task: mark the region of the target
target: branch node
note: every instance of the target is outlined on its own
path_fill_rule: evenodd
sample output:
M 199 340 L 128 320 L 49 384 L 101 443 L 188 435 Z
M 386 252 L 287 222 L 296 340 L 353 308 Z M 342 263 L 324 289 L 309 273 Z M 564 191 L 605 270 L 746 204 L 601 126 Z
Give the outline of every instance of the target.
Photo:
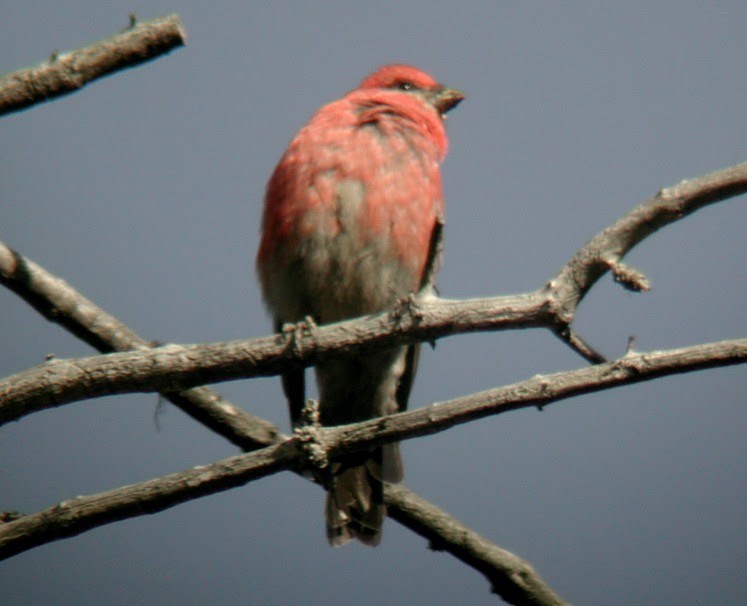
M 312 427 L 317 428 L 321 426 L 320 419 L 320 411 L 318 402 L 312 399 L 308 399 L 305 404 L 302 410 L 302 422 L 303 426 Z
M 689 180 L 685 179 L 678 184 L 673 186 L 662 188 L 658 193 L 656 197 L 663 201 L 670 201 L 675 200 L 679 198 L 678 191 L 678 185 L 687 185 Z
M 310 463 L 313 468 L 322 469 L 329 467 L 329 460 L 327 454 L 327 448 L 323 443 L 323 437 L 321 431 L 319 404 L 316 400 L 308 399 L 305 404 L 302 410 L 302 425 L 294 429 L 294 434 L 298 441 L 299 446 L 304 459 Z

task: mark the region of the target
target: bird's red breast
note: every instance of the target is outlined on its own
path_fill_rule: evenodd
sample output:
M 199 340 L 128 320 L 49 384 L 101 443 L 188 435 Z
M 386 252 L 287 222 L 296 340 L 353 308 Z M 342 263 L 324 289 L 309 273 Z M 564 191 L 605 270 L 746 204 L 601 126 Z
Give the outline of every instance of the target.
M 363 314 L 417 289 L 424 270 L 433 224 L 444 213 L 439 165 L 448 148 L 441 113 L 427 98 L 379 85 L 388 81 L 376 73 L 346 96 L 321 108 L 292 140 L 268 183 L 263 221 L 263 237 L 258 256 L 258 267 L 267 304 L 276 310 L 279 299 L 288 295 L 288 288 L 275 289 L 273 285 L 279 272 L 298 264 L 304 266 L 297 279 L 307 282 L 319 281 L 350 289 L 348 307 L 354 315 Z M 441 85 L 412 67 L 397 66 L 414 85 L 436 90 Z M 366 286 L 387 287 L 382 281 L 392 280 L 392 292 L 380 297 L 364 292 Z M 313 298 L 314 284 L 307 284 L 300 294 Z M 361 269 L 358 280 L 351 279 L 357 267 Z M 367 257 L 377 264 L 365 263 Z

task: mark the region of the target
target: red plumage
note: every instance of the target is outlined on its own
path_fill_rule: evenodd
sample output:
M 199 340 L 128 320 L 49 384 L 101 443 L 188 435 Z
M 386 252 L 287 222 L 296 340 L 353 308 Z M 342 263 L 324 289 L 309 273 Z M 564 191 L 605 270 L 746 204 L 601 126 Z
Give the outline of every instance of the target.
M 383 66 L 341 99 L 322 107 L 292 140 L 268 183 L 257 266 L 265 302 L 273 315 L 277 329 L 310 316 L 320 325 L 391 308 L 401 298 L 433 286 L 424 282 L 433 232 L 444 211 L 439 166 L 448 148 L 442 116 L 463 98 L 460 92 L 442 86 L 419 69 L 402 65 Z M 322 425 L 346 424 L 406 409 L 418 354 L 418 346 L 388 348 L 364 355 L 331 360 L 316 367 Z M 355 537 L 372 546 L 379 542 L 383 516 L 382 481 L 400 481 L 403 472 L 396 443 L 333 465 L 327 485 L 327 536 L 332 545 L 340 545 Z M 282 377 L 294 425 L 298 425 L 305 395 L 303 371 L 291 371 Z

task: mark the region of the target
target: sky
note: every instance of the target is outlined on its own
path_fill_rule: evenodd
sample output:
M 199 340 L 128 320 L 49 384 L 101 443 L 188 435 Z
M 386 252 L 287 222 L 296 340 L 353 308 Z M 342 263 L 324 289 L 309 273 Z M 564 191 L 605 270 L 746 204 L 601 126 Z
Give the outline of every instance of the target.
M 450 151 L 442 169 L 446 204 L 445 253 L 437 285 L 449 299 L 519 293 L 538 289 L 593 235 L 664 186 L 747 160 L 745 2 L 536 3 L 532 2 L 238 2 L 86 1 L 56 2 L 0 0 L 0 74 L 40 62 L 54 50 L 75 49 L 125 28 L 129 12 L 145 19 L 176 11 L 188 31 L 188 46 L 155 61 L 94 83 L 75 94 L 0 120 L 0 239 L 59 276 L 149 340 L 192 343 L 265 336 L 272 330 L 253 274 L 264 185 L 291 136 L 321 104 L 340 97 L 379 65 L 399 61 L 419 66 L 468 97 L 448 118 Z M 681 375 L 475 422 L 403 445 L 407 486 L 497 544 L 528 560 L 559 594 L 573 604 L 747 604 L 746 560 L 747 371 L 742 366 Z M 0 603 L 20 606 L 44 604 L 328 604 L 498 604 L 482 576 L 388 519 L 380 547 L 329 548 L 324 538 L 323 494 L 317 487 L 287 472 L 153 515 L 117 523 L 23 553 L 0 564 Z M 107 397 L 38 413 L 0 428 L 0 509 L 33 512 L 75 495 L 91 494 L 236 455 L 233 447 L 167 404 L 156 422 L 157 395 Z M 624 354 L 628 336 L 635 335 L 637 350 L 666 349 L 747 334 L 745 250 L 747 215 L 744 196 L 705 209 L 647 239 L 626 257 L 654 283 L 651 293 L 630 294 L 605 277 L 581 304 L 574 327 L 610 358 Z M 413 408 L 540 374 L 582 367 L 583 361 L 546 331 L 533 330 L 450 337 L 424 350 L 410 404 Z M 73 358 L 94 353 L 8 291 L 0 290 L 0 377 L 40 364 L 47 354 Z M 287 412 L 276 378 L 216 385 L 230 401 L 287 429 Z

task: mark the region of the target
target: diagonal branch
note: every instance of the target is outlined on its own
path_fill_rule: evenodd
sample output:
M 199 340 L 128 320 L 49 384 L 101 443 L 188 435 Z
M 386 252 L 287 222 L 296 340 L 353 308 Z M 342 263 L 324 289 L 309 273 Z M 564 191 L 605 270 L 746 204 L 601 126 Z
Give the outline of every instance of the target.
M 0 282 L 26 301 L 44 317 L 59 324 L 82 340 L 103 353 L 115 351 L 142 350 L 152 345 L 123 323 L 100 308 L 64 281 L 0 242 Z M 249 450 L 267 445 L 279 439 L 279 430 L 268 422 L 224 401 L 220 395 L 206 387 L 199 387 L 178 393 L 161 393 L 163 397 L 167 398 L 191 417 L 243 449 Z
M 169 345 L 153 349 L 66 360 L 53 360 L 0 381 L 0 423 L 14 420 L 34 411 L 106 395 L 153 391 L 170 392 L 193 385 L 279 373 L 289 356 L 286 346 L 275 337 L 212 344 L 183 346 Z M 372 337 L 356 337 L 355 328 L 372 321 L 363 319 L 320 328 L 317 335 L 317 346 L 312 355 L 298 354 L 306 363 L 312 364 L 339 354 L 341 350 L 354 349 L 377 340 Z M 596 381 L 600 373 L 610 373 L 605 380 L 618 379 L 618 383 L 631 383 L 651 378 L 651 363 L 659 360 L 657 352 L 651 352 L 639 363 L 648 365 L 646 374 L 633 363 L 640 359 L 636 356 L 627 356 L 616 361 L 575 371 Z M 687 366 L 687 371 L 697 368 L 742 363 L 747 340 L 736 340 L 713 345 L 702 345 L 699 350 L 707 353 L 693 366 Z M 565 378 L 565 372 L 536 379 L 551 383 Z M 376 420 L 386 424 L 399 415 Z
M 555 292 L 556 312 L 563 324 L 570 324 L 577 307 L 590 288 L 608 271 L 612 271 L 615 279 L 628 289 L 639 291 L 649 290 L 645 276 L 623 264 L 620 260 L 636 245 L 663 227 L 682 219 L 705 206 L 747 193 L 747 161 L 662 189 L 647 201 L 632 210 L 599 233 L 577 252 L 548 284 L 547 288 Z
M 296 459 L 294 442 L 287 440 L 273 446 L 221 460 L 215 463 L 89 496 L 81 496 L 61 502 L 45 510 L 24 516 L 0 526 L 0 559 L 7 558 L 37 546 L 77 535 L 94 528 L 118 521 L 164 510 L 186 501 L 232 488 L 285 469 Z
M 362 449 L 361 444 L 368 448 L 390 442 L 438 433 L 456 425 L 518 409 L 532 407 L 542 408 L 554 402 L 581 395 L 651 380 L 660 377 L 706 369 L 747 363 L 747 337 L 668 350 L 626 354 L 617 360 L 574 370 L 535 376 L 529 379 L 412 410 L 351 425 L 322 428 L 320 432 L 322 446 L 328 448 L 330 459 Z
M 663 351 L 629 354 L 615 361 L 570 371 L 534 377 L 525 381 L 414 410 L 349 425 L 316 429 L 316 445 L 331 460 L 361 450 L 367 450 L 384 443 L 437 433 L 458 424 L 520 408 L 540 407 L 579 395 L 684 372 L 747 362 L 747 338 Z M 0 525 L 0 553 L 7 557 L 41 544 L 77 534 L 93 527 L 119 520 L 166 509 L 191 499 L 244 484 L 253 479 L 288 469 L 304 467 L 308 450 L 297 436 L 263 449 L 176 474 L 89 497 L 80 497 Z M 434 528 L 424 531 L 417 516 L 410 516 L 407 525 L 427 538 L 433 538 Z M 400 499 L 405 495 L 396 492 L 391 494 L 400 521 L 408 514 Z M 447 532 L 439 538 L 459 552 L 459 542 L 455 543 Z M 506 571 L 499 568 L 495 573 L 505 580 Z
M 129 328 L 94 304 L 64 281 L 54 276 L 41 267 L 0 243 L 0 281 L 25 300 L 50 321 L 55 321 L 86 342 L 103 352 L 142 348 L 150 345 Z M 144 512 L 150 513 L 176 503 L 173 489 L 193 482 L 193 471 L 184 476 L 174 475 L 148 483 L 122 488 L 89 498 L 77 498 L 59 505 L 43 515 L 44 525 L 39 527 L 39 517 L 23 516 L 24 522 L 13 529 L 4 540 L 8 540 L 8 556 L 44 543 L 79 534 L 90 528 Z M 489 550 L 484 558 L 476 552 L 471 559 L 462 558 L 463 538 L 440 536 L 429 521 L 430 513 L 439 509 L 411 493 L 398 490 L 385 494 L 393 516 L 401 523 L 428 540 L 437 540 L 443 548 L 492 579 L 502 579 L 508 562 L 515 562 L 517 570 L 525 571 L 518 577 L 511 576 L 516 585 L 512 591 L 507 585 L 502 595 L 514 596 L 515 604 L 556 604 L 552 601 L 530 601 L 534 594 L 551 595 L 551 590 L 535 575 L 530 575 L 531 566 L 516 556 L 496 546 L 488 544 L 481 548 Z M 184 392 L 163 394 L 192 417 L 246 450 L 269 446 L 280 438 L 279 431 L 271 425 L 222 400 L 221 396 L 207 387 L 199 387 Z M 245 466 L 247 480 L 260 476 L 261 456 L 257 468 Z M 478 535 L 462 525 L 461 537 Z M 205 494 L 198 485 L 196 495 L 184 494 L 186 499 Z M 526 585 L 528 598 L 522 601 L 522 590 Z M 50 515 L 65 518 L 54 524 Z M 214 477 L 214 486 L 221 486 L 221 480 Z M 17 516 L 10 516 L 2 522 L 12 521 Z M 442 511 L 441 524 L 448 518 Z M 202 468 L 202 478 L 209 472 Z M 501 559 L 494 554 L 505 554 Z
M 63 53 L 54 53 L 49 60 L 34 67 L 19 70 L 0 77 L 0 115 L 18 111 L 39 103 L 76 91 L 92 81 L 123 69 L 136 66 L 160 56 L 186 43 L 186 35 L 178 15 L 169 15 L 137 24 L 133 23 L 124 31 L 77 50 Z
M 436 506 L 424 500 L 402 485 L 385 485 L 385 496 L 388 508 L 388 515 L 408 528 L 429 539 L 433 549 L 446 551 L 483 574 L 491 585 L 493 591 L 508 603 L 520 606 L 561 606 L 566 604 L 542 579 L 531 565 L 514 554 L 495 545 L 462 524 Z

